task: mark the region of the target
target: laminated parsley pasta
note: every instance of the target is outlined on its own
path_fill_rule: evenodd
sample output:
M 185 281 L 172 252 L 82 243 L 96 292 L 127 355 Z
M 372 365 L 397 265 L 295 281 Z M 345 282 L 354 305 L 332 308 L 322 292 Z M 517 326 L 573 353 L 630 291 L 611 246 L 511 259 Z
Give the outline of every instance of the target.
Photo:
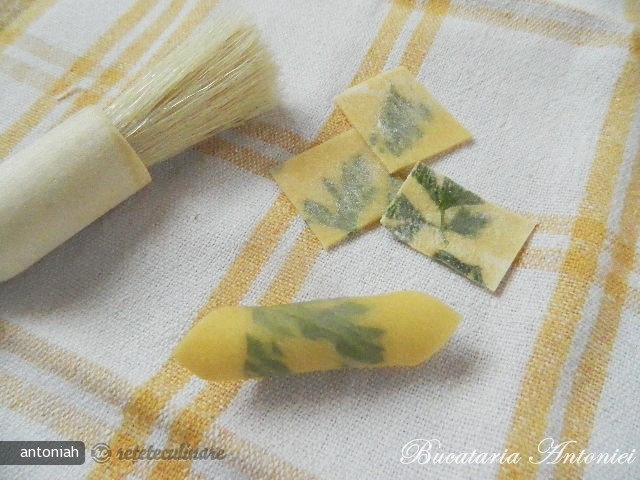
M 272 171 L 273 177 L 321 243 L 327 249 L 354 235 L 367 226 L 380 219 L 387 206 L 400 186 L 401 181 L 388 174 L 382 165 L 357 132 L 352 129 L 337 136 L 288 160 Z
M 194 326 L 181 342 L 174 353 L 175 359 L 197 376 L 209 380 L 222 381 L 285 375 L 345 368 L 360 368 L 402 366 L 415 366 L 425 361 L 443 346 L 454 332 L 459 322 L 459 315 L 439 300 L 419 292 L 405 291 L 384 295 L 323 300 L 268 307 L 225 307 L 214 310 Z
M 399 67 L 378 75 L 350 88 L 336 97 L 335 101 L 344 113 L 353 127 L 358 131 L 389 172 L 393 173 L 411 166 L 420 160 L 428 159 L 473 140 L 471 133 L 458 122 L 443 106 L 439 104 L 405 67 Z
M 496 290 L 536 225 L 535 221 L 488 202 L 448 178 L 437 174 L 423 163 L 419 163 L 412 170 L 380 222 L 399 239 L 421 253 L 443 264 L 475 283 L 492 291 Z

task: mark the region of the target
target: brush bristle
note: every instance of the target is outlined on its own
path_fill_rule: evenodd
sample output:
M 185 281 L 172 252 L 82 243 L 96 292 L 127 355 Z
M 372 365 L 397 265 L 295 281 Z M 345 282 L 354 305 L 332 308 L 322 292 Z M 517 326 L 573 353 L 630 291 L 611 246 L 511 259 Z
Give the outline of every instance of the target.
M 274 107 L 277 103 L 276 69 L 254 26 L 242 20 L 226 19 L 207 28 L 178 46 L 144 76 L 116 99 L 105 111 L 107 115 L 147 166 L 163 161 L 216 133 L 238 125 Z

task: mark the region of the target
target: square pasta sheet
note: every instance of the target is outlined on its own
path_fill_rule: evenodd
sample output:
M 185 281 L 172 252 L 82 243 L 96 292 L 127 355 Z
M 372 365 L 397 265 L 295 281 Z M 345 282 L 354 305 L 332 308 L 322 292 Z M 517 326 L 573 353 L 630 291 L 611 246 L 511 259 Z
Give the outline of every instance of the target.
M 355 130 L 350 130 L 300 154 L 284 163 L 272 171 L 273 177 L 326 249 L 339 242 L 380 218 L 400 185 L 400 181 L 388 174 L 374 154 Z
M 495 291 L 535 226 L 533 221 L 485 201 L 448 178 L 439 175 L 421 162 L 414 167 L 380 222 L 397 237 L 418 251 L 446 265 L 476 283 Z
M 426 90 L 405 67 L 398 67 L 352 87 L 336 97 L 335 101 L 345 114 L 351 124 L 363 137 L 369 146 L 378 156 L 389 172 L 394 172 L 413 165 L 417 162 L 434 156 L 470 141 L 473 136 L 448 113 Z

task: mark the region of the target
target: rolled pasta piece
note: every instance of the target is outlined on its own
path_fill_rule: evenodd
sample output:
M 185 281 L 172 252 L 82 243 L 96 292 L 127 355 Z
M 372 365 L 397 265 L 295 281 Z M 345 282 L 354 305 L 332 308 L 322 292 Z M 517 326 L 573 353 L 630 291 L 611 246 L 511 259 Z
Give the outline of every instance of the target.
M 439 300 L 419 292 L 404 291 L 376 296 L 332 299 L 265 307 L 222 307 L 211 312 L 194 326 L 176 348 L 174 358 L 197 376 L 207 380 L 222 381 L 285 375 L 353 367 L 357 368 L 403 366 L 415 366 L 425 361 L 444 345 L 456 329 L 460 319 L 458 314 Z
M 7 280 L 25 270 L 81 230 L 149 183 L 152 179 L 145 165 L 120 133 L 99 109 L 92 106 L 84 109 L 46 134 L 36 142 L 0 163 L 0 282 Z

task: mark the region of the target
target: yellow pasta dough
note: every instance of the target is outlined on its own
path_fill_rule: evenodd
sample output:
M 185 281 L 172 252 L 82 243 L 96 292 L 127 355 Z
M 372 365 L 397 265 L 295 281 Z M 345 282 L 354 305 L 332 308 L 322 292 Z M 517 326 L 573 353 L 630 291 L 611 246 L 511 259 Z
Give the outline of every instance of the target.
M 405 291 L 385 295 L 324 300 L 268 307 L 225 307 L 214 310 L 195 325 L 176 348 L 174 358 L 196 375 L 207 380 L 221 381 L 292 374 L 348 368 L 365 368 L 418 365 L 428 359 L 446 343 L 459 324 L 460 315 L 436 299 L 420 292 Z
M 411 74 L 405 67 L 400 67 L 376 76 L 349 89 L 336 97 L 336 102 L 345 114 L 351 124 L 362 136 L 369 146 L 378 156 L 389 172 L 395 172 L 472 140 L 471 134 L 446 111 Z
M 380 222 L 397 237 L 418 251 L 446 265 L 472 281 L 495 291 L 520 250 L 535 227 L 535 222 L 495 205 L 488 203 L 448 178 L 437 175 L 421 162 L 414 167 Z
M 355 130 L 350 130 L 327 141 L 287 161 L 272 171 L 273 177 L 326 249 L 339 242 L 380 218 L 389 202 L 399 187 L 400 181 L 389 175 Z

